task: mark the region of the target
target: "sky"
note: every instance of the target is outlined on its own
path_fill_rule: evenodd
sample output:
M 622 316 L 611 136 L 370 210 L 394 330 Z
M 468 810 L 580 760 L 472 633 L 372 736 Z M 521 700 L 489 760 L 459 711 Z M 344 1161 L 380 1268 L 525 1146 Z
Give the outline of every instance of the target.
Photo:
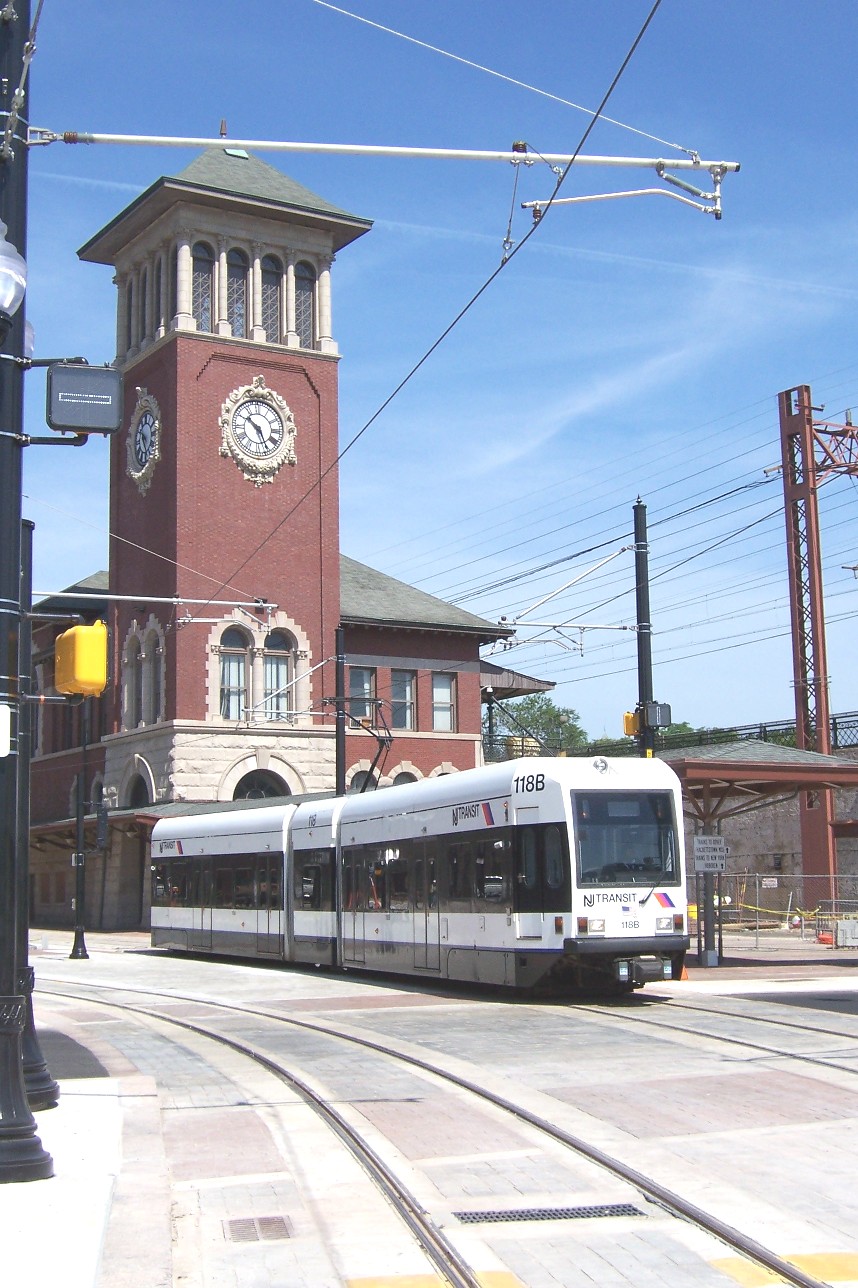
M 574 153 L 605 97 L 652 8 L 651 0 L 352 0 L 338 7 L 318 0 L 214 0 L 193 4 L 44 0 L 30 75 L 30 124 L 56 132 L 216 138 L 225 119 L 229 138 L 505 151 L 523 139 L 535 164 L 264 152 L 258 155 L 338 206 L 374 221 L 373 231 L 339 253 L 333 272 L 333 331 L 340 353 L 341 547 L 351 557 L 516 631 L 513 647 L 490 653 L 491 661 L 554 682 L 553 701 L 575 710 L 590 737 L 618 736 L 637 695 L 632 507 L 639 496 L 647 508 L 655 697 L 696 728 L 790 719 L 794 711 L 777 393 L 807 383 L 825 419 L 839 424 L 858 401 L 858 121 L 851 93 L 858 15 L 853 0 L 663 0 L 581 151 L 589 155 L 740 162 L 724 179 L 722 220 L 657 195 L 553 206 L 535 228 L 523 201 L 548 200 L 558 177 L 538 155 Z M 160 175 L 179 173 L 199 149 L 158 145 L 66 145 L 30 148 L 27 317 L 35 329 L 37 358 L 79 354 L 96 364 L 114 359 L 116 299 L 109 268 L 78 262 L 76 250 Z M 107 445 L 96 439 L 80 450 L 33 447 L 25 451 L 24 514 L 35 522 L 34 590 L 54 591 L 107 566 Z M 854 664 L 858 578 L 858 480 L 833 476 L 819 491 L 832 712 L 858 710 L 858 669 Z M 574 165 L 557 194 L 569 198 L 663 186 L 654 169 Z M 26 430 L 44 434 L 44 377 L 27 373 Z

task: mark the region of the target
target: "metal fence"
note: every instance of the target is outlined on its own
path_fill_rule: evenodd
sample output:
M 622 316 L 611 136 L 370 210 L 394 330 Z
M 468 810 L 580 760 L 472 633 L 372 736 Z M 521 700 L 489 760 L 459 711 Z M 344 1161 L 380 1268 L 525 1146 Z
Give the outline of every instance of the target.
M 839 924 L 858 920 L 858 875 L 836 876 L 833 881 L 823 876 L 746 873 L 726 873 L 715 876 L 716 912 L 722 931 L 749 932 L 756 936 L 785 931 L 797 939 L 837 944 Z M 696 882 L 691 878 L 689 893 L 692 938 L 696 932 L 697 905 L 702 904 L 703 880 L 701 875 Z M 854 937 L 850 927 L 847 934 L 840 932 L 840 939 Z
M 749 739 L 795 747 L 795 720 L 787 720 L 767 723 L 696 730 L 688 733 L 655 733 L 655 751 L 719 744 Z M 524 755 L 542 755 L 555 756 L 562 753 L 559 744 L 523 733 L 505 734 L 483 739 L 484 760 L 488 763 L 502 761 Z M 858 747 L 858 712 L 846 712 L 831 717 L 831 751 Z M 600 755 L 611 756 L 630 756 L 639 754 L 635 740 L 631 738 L 613 740 L 604 739 L 583 744 L 570 753 L 579 756 Z

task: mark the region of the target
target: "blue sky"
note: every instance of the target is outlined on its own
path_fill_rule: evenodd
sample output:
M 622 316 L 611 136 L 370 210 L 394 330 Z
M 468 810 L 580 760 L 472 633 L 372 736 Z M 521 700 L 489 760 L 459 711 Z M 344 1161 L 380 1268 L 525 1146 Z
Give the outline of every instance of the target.
M 584 151 L 612 155 L 681 157 L 667 142 L 743 166 L 724 180 L 722 221 L 653 196 L 556 208 L 342 462 L 341 541 L 347 554 L 491 619 L 515 618 L 544 596 L 553 595 L 529 620 L 617 627 L 634 623 L 634 565 L 629 546 L 635 498 L 648 504 L 655 696 L 696 726 L 789 718 L 793 710 L 785 547 L 776 394 L 804 382 L 834 422 L 858 402 L 855 311 L 858 300 L 858 135 L 850 78 L 858 39 L 858 8 L 848 0 L 664 1 L 608 105 L 606 114 L 661 141 L 600 120 Z M 31 73 L 31 122 L 55 131 L 214 137 L 225 118 L 230 137 L 495 150 L 523 138 L 538 154 L 573 152 L 589 118 L 560 100 L 596 108 L 651 7 L 648 0 L 353 0 L 342 7 L 400 36 L 312 0 L 127 4 L 45 0 Z M 340 206 L 375 221 L 372 232 L 341 253 L 334 268 L 334 334 L 341 349 L 341 440 L 350 441 L 497 268 L 512 211 L 511 239 L 517 245 L 532 225 L 520 201 L 548 198 L 555 179 L 546 164 L 522 170 L 514 200 L 512 167 L 498 163 L 262 153 L 264 159 Z M 194 149 L 56 144 L 31 150 L 28 315 L 36 330 L 36 356 L 82 353 L 92 362 L 111 361 L 115 350 L 115 293 L 109 269 L 78 263 L 75 250 L 150 183 L 189 164 Z M 54 590 L 106 565 L 106 447 L 95 441 L 79 451 L 32 448 L 25 455 L 25 514 L 36 522 L 35 589 Z M 520 628 L 518 646 L 492 659 L 557 682 L 555 701 L 576 709 L 590 735 L 617 734 L 636 697 L 635 636 L 630 630 L 556 630 Z M 853 643 L 858 605 L 858 483 L 841 477 L 826 484 L 820 495 L 832 711 L 858 709 Z M 561 189 L 566 197 L 656 185 L 653 172 L 575 167 Z M 44 432 L 41 376 L 29 374 L 26 428 Z M 429 49 L 428 44 L 523 83 L 518 85 Z

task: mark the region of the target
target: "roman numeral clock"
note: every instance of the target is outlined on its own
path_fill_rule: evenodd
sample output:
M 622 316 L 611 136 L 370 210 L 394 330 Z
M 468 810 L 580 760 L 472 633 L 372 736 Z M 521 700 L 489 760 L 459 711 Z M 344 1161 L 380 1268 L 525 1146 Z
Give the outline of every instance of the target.
M 223 404 L 219 420 L 222 436 L 220 455 L 232 458 L 245 477 L 257 487 L 271 482 L 284 464 L 296 465 L 295 440 L 297 431 L 294 416 L 286 401 L 275 391 L 267 387 L 263 376 L 259 375 L 248 385 L 238 387 L 229 394 Z

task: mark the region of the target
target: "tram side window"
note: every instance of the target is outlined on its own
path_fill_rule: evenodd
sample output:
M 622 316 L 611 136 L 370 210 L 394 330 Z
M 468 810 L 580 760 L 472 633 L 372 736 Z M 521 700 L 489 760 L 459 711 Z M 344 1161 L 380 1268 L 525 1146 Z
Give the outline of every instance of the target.
M 322 874 L 321 867 L 318 863 L 305 861 L 301 863 L 296 862 L 295 867 L 294 896 L 296 909 L 317 910 L 321 908 Z
M 170 888 L 169 865 L 165 864 L 152 865 L 152 905 L 162 907 L 170 905 Z
M 500 903 L 508 902 L 510 897 L 512 865 L 512 848 L 509 836 L 505 835 L 494 840 L 482 840 L 475 843 L 474 864 L 474 894 L 476 899 L 495 906 Z
M 234 880 L 234 873 L 232 867 L 217 866 L 215 872 L 214 906 L 218 908 L 234 908 L 235 897 Z
M 451 844 L 447 847 L 446 890 L 441 892 L 449 901 L 450 909 L 456 911 L 469 911 L 470 907 L 473 884 L 472 870 L 473 866 L 473 847 L 470 841 Z
M 565 887 L 566 861 L 566 848 L 564 844 L 564 835 L 559 826 L 551 824 L 545 827 L 543 840 L 544 844 L 545 874 L 545 879 L 547 887 L 552 890 L 561 890 Z
M 256 906 L 256 898 L 254 886 L 254 874 L 251 868 L 243 867 L 235 870 L 235 885 L 234 889 L 235 907 L 248 909 Z
M 387 871 L 389 899 L 389 911 L 394 912 L 407 912 L 409 908 L 408 887 L 408 873 L 407 856 L 400 847 L 391 847 L 388 851 Z

